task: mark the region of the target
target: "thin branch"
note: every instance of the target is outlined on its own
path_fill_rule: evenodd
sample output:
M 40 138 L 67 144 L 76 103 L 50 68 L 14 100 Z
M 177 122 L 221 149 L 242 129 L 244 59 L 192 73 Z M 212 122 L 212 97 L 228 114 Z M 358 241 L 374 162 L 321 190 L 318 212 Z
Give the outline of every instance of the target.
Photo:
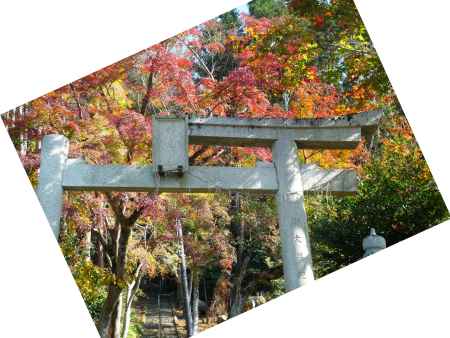
M 102 96 L 105 101 L 107 108 L 110 114 L 111 113 L 112 115 L 113 111 L 112 108 L 108 99 L 104 92 L 104 90 L 106 90 L 104 86 L 101 86 L 101 87 L 99 91 L 100 95 Z
M 304 155 L 305 157 L 305 161 L 317 154 L 318 154 L 323 150 L 320 150 L 313 152 L 308 155 L 310 156 L 306 156 L 306 154 Z
M 195 160 L 203 154 L 205 153 L 209 146 L 203 145 L 189 157 L 189 160 L 190 164 L 193 164 Z
M 374 51 L 369 48 L 370 49 L 364 50 L 360 49 L 352 48 L 347 47 L 340 44 L 332 44 L 332 47 L 334 47 L 338 49 L 342 49 L 352 53 L 359 54 L 372 55 Z
M 132 292 L 132 296 L 127 300 L 126 308 L 130 306 L 132 301 L 133 301 L 134 295 L 139 287 L 139 284 L 141 283 L 138 282 L 142 276 L 141 275 L 143 264 L 144 263 L 140 262 L 134 273 L 134 281 L 127 286 L 130 287 L 131 287 Z
M 194 56 L 200 63 L 202 67 L 208 74 L 211 79 L 215 81 L 215 78 L 213 74 L 204 61 L 198 53 L 190 46 L 184 42 L 181 38 L 177 37 L 177 41 L 178 39 L 185 47 L 189 49 Z
M 150 74 L 147 80 L 146 91 L 146 92 L 142 101 L 142 103 L 140 111 L 141 114 L 144 115 L 146 111 L 150 98 L 150 92 L 153 86 L 154 74 L 155 73 L 150 73 Z
M 97 236 L 97 237 L 104 249 L 104 252 L 103 252 L 105 256 L 109 267 L 110 267 L 111 270 L 113 266 L 112 264 L 112 260 L 109 254 L 108 253 L 108 248 L 107 243 L 105 239 L 101 233 L 98 229 L 93 228 L 92 230 Z
M 121 200 L 119 199 L 117 203 L 117 199 L 114 198 L 111 193 L 107 192 L 105 194 L 107 197 L 108 202 L 110 205 L 116 217 L 116 218 L 119 222 L 120 223 L 124 223 L 125 219 L 125 217 L 122 211 L 123 209 L 123 204 Z
M 225 152 L 225 149 L 221 149 L 219 150 L 218 150 L 214 152 L 206 157 L 202 159 L 202 163 L 205 164 L 210 160 L 215 157 L 218 156 L 219 156 Z
M 69 83 L 71 84 L 69 85 L 72 92 L 72 94 L 77 105 L 78 113 L 79 113 L 79 117 L 82 121 L 83 117 L 83 113 L 80 102 L 79 103 L 79 98 L 74 86 L 73 83 Z
M 142 207 L 135 209 L 133 213 L 127 218 L 127 222 L 129 226 L 133 226 L 134 224 L 139 218 L 143 212 L 145 208 L 145 206 L 142 206 Z

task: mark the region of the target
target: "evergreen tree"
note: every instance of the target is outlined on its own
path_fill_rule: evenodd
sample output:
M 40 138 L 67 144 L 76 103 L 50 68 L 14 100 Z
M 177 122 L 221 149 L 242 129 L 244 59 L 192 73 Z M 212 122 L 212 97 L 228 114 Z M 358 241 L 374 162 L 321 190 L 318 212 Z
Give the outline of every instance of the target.
M 263 17 L 270 18 L 287 14 L 287 8 L 286 1 L 282 0 L 255 0 L 250 2 L 248 6 L 251 15 L 257 18 Z

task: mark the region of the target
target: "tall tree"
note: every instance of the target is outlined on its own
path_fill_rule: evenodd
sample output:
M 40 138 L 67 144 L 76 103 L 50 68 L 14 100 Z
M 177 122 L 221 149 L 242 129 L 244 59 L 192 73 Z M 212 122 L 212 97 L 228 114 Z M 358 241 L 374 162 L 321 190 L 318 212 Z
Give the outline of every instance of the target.
M 283 0 L 253 0 L 248 4 L 250 15 L 256 18 L 262 18 L 260 17 L 270 18 L 287 14 L 288 10 L 287 9 L 287 1 Z

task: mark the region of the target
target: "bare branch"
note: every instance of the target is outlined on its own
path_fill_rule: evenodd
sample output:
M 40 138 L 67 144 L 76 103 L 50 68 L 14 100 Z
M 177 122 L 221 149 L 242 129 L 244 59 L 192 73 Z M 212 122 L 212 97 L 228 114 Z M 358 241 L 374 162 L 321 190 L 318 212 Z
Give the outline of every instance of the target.
M 204 61 L 198 53 L 190 46 L 184 42 L 181 38 L 177 37 L 177 38 L 185 47 L 189 49 L 189 50 L 199 62 L 202 67 L 208 74 L 211 79 L 215 81 L 215 78 L 213 74 Z
M 70 85 L 69 85 L 72 92 L 72 94 L 76 103 L 80 119 L 83 119 L 83 113 L 81 105 L 79 101 L 78 93 L 77 93 L 73 84 L 74 83 L 70 83 Z
M 153 86 L 154 74 L 155 73 L 150 73 L 150 74 L 147 80 L 146 91 L 146 92 L 142 101 L 142 103 L 140 111 L 141 114 L 144 115 L 146 111 L 150 98 L 150 92 Z
M 108 253 L 108 247 L 107 242 L 106 240 L 98 229 L 93 228 L 92 230 L 97 236 L 97 237 L 104 249 L 104 251 L 103 252 L 106 258 L 107 263 L 110 269 L 112 269 L 113 265 L 112 264 L 112 260 Z
M 203 154 L 205 153 L 209 146 L 203 145 L 189 157 L 189 160 L 190 164 L 193 164 L 195 160 Z

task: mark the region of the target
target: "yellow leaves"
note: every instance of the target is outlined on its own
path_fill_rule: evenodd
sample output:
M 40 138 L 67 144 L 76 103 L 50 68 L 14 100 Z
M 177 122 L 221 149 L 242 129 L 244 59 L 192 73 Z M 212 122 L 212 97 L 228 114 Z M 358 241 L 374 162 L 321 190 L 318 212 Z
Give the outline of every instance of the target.
M 112 275 L 105 270 L 94 265 L 91 261 L 86 260 L 82 259 L 73 267 L 72 267 L 74 278 L 79 289 L 84 299 L 87 300 L 98 297 L 99 293 L 101 293 L 101 288 L 109 284 L 112 280 Z
M 359 100 L 365 99 L 366 97 L 367 92 L 365 88 L 360 86 L 354 85 L 356 86 L 353 86 L 351 95 L 354 99 Z
M 247 27 L 249 26 L 245 27 L 244 31 L 246 34 L 253 35 L 255 34 L 255 30 L 251 27 Z
M 433 179 L 432 175 L 428 167 L 426 166 L 424 166 L 424 169 L 420 173 L 419 177 L 424 181 L 432 181 Z
M 346 105 L 342 104 L 338 104 L 335 109 L 336 115 L 347 115 L 349 113 L 349 109 Z
M 292 69 L 293 68 L 287 67 L 285 69 L 284 67 L 283 73 L 284 77 L 288 78 L 292 77 L 294 73 Z
M 304 49 L 307 50 L 312 50 L 318 48 L 318 44 L 315 42 L 311 42 L 306 44 Z
M 255 166 L 257 158 L 256 157 L 254 154 L 250 154 L 247 156 L 245 156 L 241 162 L 241 167 L 247 168 L 251 167 L 250 168 Z
M 345 49 L 353 50 L 353 46 L 350 43 L 348 38 L 345 38 L 343 39 L 338 42 L 338 46 L 339 46 Z
M 111 84 L 111 88 L 114 94 L 114 98 L 120 108 L 124 109 L 128 109 L 132 107 L 133 101 L 129 99 L 127 94 L 128 90 L 125 86 L 123 82 L 123 80 L 116 80 Z
M 83 155 L 90 161 L 96 163 L 102 163 L 101 158 L 106 150 L 111 157 L 112 162 L 117 163 L 123 163 L 127 161 L 126 154 L 127 156 L 127 148 L 120 137 L 117 130 L 111 126 L 107 118 L 101 114 L 94 114 L 90 120 L 86 122 L 80 134 L 80 140 L 82 148 L 84 148 Z
M 300 101 L 301 103 L 299 108 L 300 108 L 297 113 L 296 116 L 298 118 L 312 117 L 312 113 L 314 109 L 314 101 L 312 97 L 310 96 L 306 96 Z

